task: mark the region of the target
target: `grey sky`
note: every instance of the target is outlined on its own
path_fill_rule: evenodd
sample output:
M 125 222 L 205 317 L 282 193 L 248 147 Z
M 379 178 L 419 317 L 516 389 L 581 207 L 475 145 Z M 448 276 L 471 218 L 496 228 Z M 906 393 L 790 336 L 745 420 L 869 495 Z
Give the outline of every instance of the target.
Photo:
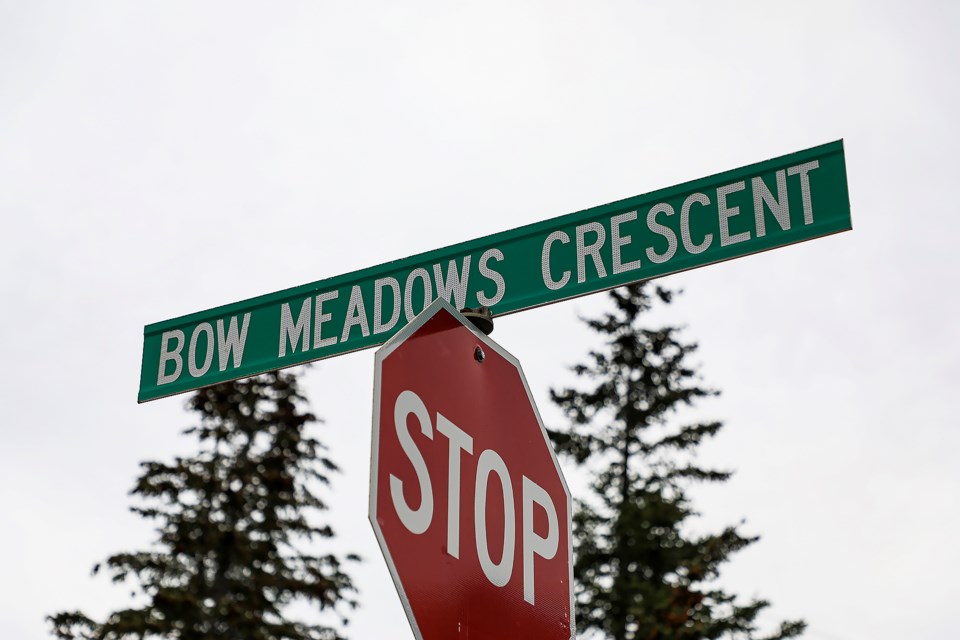
M 747 518 L 746 530 L 764 538 L 728 565 L 724 585 L 774 602 L 769 621 L 802 615 L 816 640 L 938 640 L 955 635 L 955 572 L 960 566 L 960 471 L 954 461 L 960 438 L 954 406 L 960 373 L 956 180 L 960 103 L 960 5 L 953 2 L 420 2 L 60 2 L 0 0 L 0 386 L 4 407 L 0 453 L 0 547 L 7 552 L 0 573 L 0 637 L 32 640 L 47 637 L 42 616 L 68 607 L 99 615 L 126 602 L 126 590 L 88 575 L 93 562 L 150 541 L 150 527 L 127 512 L 127 493 L 141 461 L 189 450 L 177 433 L 190 422 L 179 397 L 136 405 L 143 325 L 551 217 L 838 139 L 845 139 L 854 231 L 669 278 L 687 292 L 663 318 L 687 324 L 687 338 L 700 341 L 704 378 L 725 393 L 702 408 L 728 426 L 703 452 L 704 461 L 738 470 L 733 482 L 696 492 L 704 529 Z M 367 560 L 355 572 L 364 607 L 353 616 L 352 638 L 411 637 L 366 517 L 373 356 L 365 351 L 319 364 L 305 378 L 314 409 L 328 420 L 323 435 L 343 468 L 331 499 L 339 547 L 360 552 Z M 502 318 L 493 337 L 520 359 L 546 420 L 556 420 L 546 389 L 570 379 L 564 369 L 594 344 L 575 317 L 604 309 L 602 295 Z

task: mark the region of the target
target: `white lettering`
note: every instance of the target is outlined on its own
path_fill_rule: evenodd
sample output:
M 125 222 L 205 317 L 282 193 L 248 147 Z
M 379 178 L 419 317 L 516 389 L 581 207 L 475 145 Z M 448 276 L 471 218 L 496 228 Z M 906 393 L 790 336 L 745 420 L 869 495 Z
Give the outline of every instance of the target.
M 662 254 L 657 254 L 653 247 L 647 248 L 646 253 L 648 258 L 655 263 L 662 263 L 667 261 L 673 257 L 677 249 L 678 244 L 675 232 L 669 227 L 661 224 L 656 221 L 656 216 L 661 213 L 671 216 L 675 214 L 673 207 L 666 203 L 658 203 L 651 208 L 647 216 L 647 225 L 651 232 L 659 234 L 667 240 L 667 250 Z
M 407 427 L 407 417 L 412 414 L 417 418 L 422 434 L 433 440 L 432 427 L 427 409 L 420 397 L 411 391 L 405 390 L 397 398 L 394 410 L 394 420 L 396 432 L 402 449 L 410 461 L 417 475 L 421 498 L 420 506 L 414 510 L 408 504 L 403 494 L 403 481 L 391 474 L 389 479 L 391 495 L 394 507 L 403 525 L 413 534 L 422 534 L 429 528 L 433 513 L 433 494 L 429 475 L 425 461 Z
M 434 276 L 438 296 L 454 304 L 457 309 L 465 308 L 471 257 L 470 255 L 463 257 L 462 266 L 462 273 L 458 273 L 455 259 L 448 261 L 446 279 L 444 279 L 440 263 L 433 265 Z
M 459 558 L 460 524 L 461 450 L 469 454 L 473 454 L 473 438 L 438 412 L 437 417 L 437 431 L 446 436 L 449 441 L 448 472 L 447 544 L 447 552 L 455 558 Z
M 606 277 L 606 271 L 600 256 L 600 250 L 605 241 L 605 231 L 602 225 L 596 222 L 576 226 L 577 273 L 578 284 L 586 281 L 585 259 L 588 254 L 592 258 L 596 272 L 600 278 Z M 588 231 L 596 234 L 596 241 L 589 245 L 585 245 L 585 235 Z
M 418 312 L 413 310 L 413 288 L 414 282 L 418 279 L 422 280 L 424 295 L 421 310 L 429 306 L 432 300 L 432 287 L 429 273 L 424 268 L 415 268 L 408 276 L 405 283 L 404 294 L 404 309 L 406 318 L 408 322 L 412 321 Z
M 729 232 L 729 218 L 739 215 L 740 211 L 738 206 L 728 207 L 726 199 L 728 195 L 741 191 L 745 189 L 745 181 L 739 181 L 739 182 L 717 188 L 717 194 L 719 218 L 720 240 L 721 246 L 725 246 L 749 240 L 750 236 L 749 232 L 747 231 L 731 236 Z
M 394 327 L 399 319 L 401 311 L 401 303 L 399 282 L 394 277 L 386 277 L 375 281 L 374 316 L 374 334 L 379 334 L 388 331 Z M 391 289 L 392 293 L 393 308 L 390 318 L 386 323 L 382 323 L 383 290 L 386 285 Z
M 237 327 L 237 316 L 232 316 L 228 327 L 225 333 L 223 319 L 217 319 L 217 336 L 219 351 L 219 370 L 224 372 L 230 359 L 230 353 L 233 352 L 233 368 L 238 368 L 241 364 L 251 315 L 249 312 L 244 314 L 239 333 Z
M 328 347 L 337 343 L 337 337 L 333 336 L 326 338 L 322 338 L 322 327 L 323 323 L 330 320 L 333 314 L 329 313 L 323 313 L 322 307 L 324 302 L 335 300 L 338 296 L 339 292 L 335 290 L 330 292 L 323 293 L 316 296 L 314 314 L 314 326 L 313 349 Z M 364 323 L 366 319 L 364 315 Z M 365 335 L 369 333 L 368 330 Z
M 523 585 L 524 599 L 531 605 L 535 604 L 534 554 L 549 561 L 557 554 L 559 539 L 559 524 L 556 509 L 547 491 L 525 476 L 522 476 L 522 525 Z M 539 536 L 534 530 L 534 504 L 539 505 L 546 512 L 548 524 L 546 537 Z
M 804 217 L 804 223 L 808 225 L 813 223 L 813 219 L 812 199 L 808 172 L 819 168 L 819 161 L 815 160 L 797 166 L 788 168 L 787 174 L 791 176 L 800 174 L 801 184 L 801 192 Z
M 694 203 L 698 203 L 704 206 L 709 205 L 711 201 L 708 196 L 702 193 L 694 193 L 686 198 L 681 208 L 680 220 L 681 222 L 681 237 L 685 250 L 692 254 L 699 254 L 708 248 L 712 242 L 713 236 L 709 233 L 705 234 L 704 239 L 699 245 L 693 243 L 690 231 L 690 223 L 689 221 L 690 211 Z
M 296 323 L 294 323 L 289 303 L 283 303 L 281 307 L 280 337 L 279 348 L 279 357 L 285 357 L 288 340 L 291 347 L 291 352 L 296 352 L 298 345 L 303 337 L 303 343 L 301 351 L 305 353 L 309 348 L 310 314 L 312 303 L 311 298 L 306 298 L 302 304 Z
M 185 341 L 185 336 L 182 330 L 165 331 L 161 337 L 161 349 L 157 384 L 160 385 L 171 383 L 176 381 L 181 373 L 182 369 L 182 359 L 181 354 Z M 172 374 L 166 374 L 167 363 L 172 359 L 175 364 L 174 370 Z M 176 350 L 171 351 L 169 347 L 169 343 L 171 339 L 175 339 L 177 342 Z
M 766 233 L 764 211 L 764 204 L 770 209 L 782 230 L 786 231 L 791 228 L 787 190 L 786 171 L 780 170 L 776 172 L 777 198 L 775 199 L 763 179 L 759 177 L 752 178 L 752 187 L 754 198 L 754 205 L 757 237 L 763 237 Z
M 344 326 L 341 338 L 341 342 L 348 341 L 352 327 L 359 325 L 364 338 L 370 335 L 361 289 L 359 285 L 354 285 L 352 288 L 347 310 Z M 320 307 L 319 301 L 317 307 Z
M 477 556 L 485 576 L 494 586 L 503 587 L 510 581 L 513 571 L 517 540 L 517 527 L 521 527 L 523 599 L 534 606 L 537 586 L 535 577 L 537 557 L 548 562 L 557 556 L 561 535 L 557 507 L 546 490 L 528 477 L 522 475 L 520 491 L 521 513 L 516 513 L 514 490 L 510 474 L 503 458 L 494 449 L 484 449 L 477 458 L 473 506 L 474 539 Z M 396 399 L 393 416 L 397 438 L 417 477 L 420 499 L 418 508 L 411 507 L 404 493 L 404 481 L 392 473 L 389 477 L 390 494 L 395 511 L 404 527 L 414 535 L 424 534 L 432 525 L 434 513 L 434 498 L 429 470 L 412 432 L 414 428 L 407 422 L 412 415 L 417 419 L 420 433 L 430 441 L 434 441 L 433 428 L 447 438 L 447 519 L 445 552 L 455 558 L 460 558 L 463 457 L 474 455 L 475 445 L 474 438 L 437 411 L 435 425 L 431 423 L 430 412 L 421 398 L 412 390 L 404 390 Z M 502 545 L 493 544 L 502 551 L 497 562 L 492 559 L 487 517 L 499 523 L 501 514 L 496 511 L 499 499 L 487 501 L 491 478 L 496 475 L 502 498 L 503 520 Z M 546 520 L 546 527 L 536 525 L 538 507 Z
M 188 368 L 190 375 L 196 378 L 205 375 L 211 366 L 214 353 L 214 332 L 213 327 L 210 323 L 204 322 L 198 325 L 192 332 L 188 354 Z M 196 353 L 198 342 L 198 337 L 201 332 L 206 334 L 206 350 L 203 365 L 198 368 L 196 362 Z
M 617 215 L 611 218 L 611 234 L 613 266 L 613 273 L 617 274 L 640 268 L 641 264 L 640 259 L 626 263 L 622 263 L 621 247 L 631 244 L 631 235 L 621 235 L 620 225 L 626 222 L 630 222 L 636 220 L 638 216 L 637 211 L 632 211 Z
M 543 282 L 548 289 L 555 290 L 562 288 L 570 281 L 570 271 L 564 271 L 559 282 L 552 279 L 550 268 L 550 257 L 551 245 L 558 240 L 565 245 L 570 242 L 569 236 L 563 231 L 553 231 L 546 239 L 543 245 L 541 266 Z
M 501 301 L 505 294 L 505 281 L 502 275 L 498 272 L 488 267 L 488 263 L 491 258 L 500 261 L 504 261 L 504 254 L 499 249 L 493 248 L 485 251 L 481 256 L 479 263 L 479 271 L 482 276 L 487 278 L 494 282 L 496 286 L 496 290 L 493 296 L 488 298 L 483 291 L 478 291 L 477 296 L 478 302 L 484 306 L 492 306 Z
M 508 471 L 503 459 L 493 449 L 486 449 L 480 455 L 478 461 L 474 509 L 475 537 L 478 557 L 483 571 L 492 584 L 501 587 L 508 583 L 512 573 L 515 544 L 515 513 L 512 488 Z M 494 563 L 490 557 L 486 524 L 487 489 L 491 472 L 498 476 L 502 491 L 504 511 L 503 548 L 499 563 Z

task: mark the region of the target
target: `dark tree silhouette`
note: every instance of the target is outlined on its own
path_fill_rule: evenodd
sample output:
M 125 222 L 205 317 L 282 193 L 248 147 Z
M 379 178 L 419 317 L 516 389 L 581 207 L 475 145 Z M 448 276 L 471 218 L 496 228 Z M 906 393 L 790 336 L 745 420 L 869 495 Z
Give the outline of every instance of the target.
M 105 561 L 114 582 L 134 582 L 136 606 L 111 613 L 104 622 L 95 622 L 81 612 L 62 612 L 49 618 L 56 638 L 110 640 L 128 638 L 158 638 L 188 640 L 326 640 L 340 637 L 331 627 L 288 620 L 283 610 L 294 600 L 312 601 L 322 609 L 333 611 L 345 623 L 342 607 L 354 608 L 352 583 L 335 554 L 315 555 L 298 550 L 306 541 L 333 537 L 331 527 L 313 522 L 325 505 L 310 487 L 328 483 L 328 476 L 337 469 L 318 440 L 308 435 L 307 427 L 319 420 L 302 408 L 305 403 L 293 374 L 274 372 L 260 377 L 203 388 L 190 398 L 189 408 L 199 415 L 199 425 L 185 431 L 199 440 L 199 453 L 189 458 L 176 458 L 173 463 L 147 462 L 131 493 L 141 499 L 132 511 L 158 523 L 158 539 L 151 550 L 116 554 Z
M 724 482 L 731 474 L 698 466 L 691 455 L 699 444 L 722 429 L 719 421 L 672 426 L 670 419 L 676 411 L 716 392 L 699 385 L 696 369 L 686 362 L 697 345 L 680 342 L 678 327 L 644 328 L 645 315 L 656 301 L 671 303 L 673 292 L 648 284 L 637 284 L 610 292 L 615 310 L 586 323 L 605 338 L 605 349 L 590 352 L 586 364 L 575 365 L 574 372 L 587 383 L 586 387 L 550 391 L 553 399 L 570 419 L 571 427 L 550 432 L 558 452 L 596 471 L 589 499 L 578 501 L 574 521 L 577 550 L 575 567 L 577 626 L 586 636 L 626 640 L 757 639 L 757 616 L 769 604 L 761 599 L 744 603 L 711 583 L 729 556 L 758 539 L 742 536 L 734 526 L 712 535 L 696 536 L 685 534 L 683 526 L 694 513 L 685 491 L 693 482 Z M 805 622 L 784 622 L 771 639 L 789 638 L 802 634 Z

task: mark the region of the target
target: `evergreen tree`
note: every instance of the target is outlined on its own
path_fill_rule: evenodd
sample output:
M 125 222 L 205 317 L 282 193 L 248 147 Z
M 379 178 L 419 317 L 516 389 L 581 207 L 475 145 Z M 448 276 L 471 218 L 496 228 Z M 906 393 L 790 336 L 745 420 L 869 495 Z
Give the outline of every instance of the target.
M 176 458 L 173 464 L 147 461 L 131 493 L 142 500 L 131 511 L 159 523 L 157 540 L 152 550 L 115 554 L 105 562 L 115 582 L 131 581 L 138 585 L 132 595 L 140 605 L 116 611 L 99 624 L 80 612 L 62 612 L 49 618 L 55 636 L 62 639 L 113 640 L 128 638 L 157 638 L 184 640 L 326 640 L 340 637 L 332 628 L 286 619 L 283 609 L 294 600 L 305 600 L 341 615 L 339 605 L 354 607 L 352 582 L 335 554 L 315 555 L 298 550 L 300 544 L 314 538 L 331 538 L 331 527 L 314 523 L 311 514 L 326 507 L 310 487 L 328 483 L 328 475 L 338 469 L 324 453 L 324 446 L 306 432 L 318 418 L 301 408 L 305 401 L 292 374 L 274 372 L 263 376 L 201 389 L 189 400 L 189 408 L 199 415 L 199 425 L 184 432 L 199 439 L 199 454 L 188 458 Z
M 730 555 L 755 541 L 731 526 L 716 534 L 696 536 L 685 533 L 684 524 L 695 515 L 685 491 L 692 482 L 724 482 L 731 474 L 698 466 L 692 456 L 697 445 L 720 430 L 721 422 L 701 422 L 674 427 L 669 419 L 680 409 L 717 392 L 700 386 L 696 370 L 687 361 L 697 345 L 680 342 L 678 327 L 645 328 L 642 324 L 655 300 L 670 304 L 673 292 L 646 283 L 611 291 L 615 310 L 586 323 L 605 338 L 605 349 L 590 352 L 587 363 L 574 366 L 574 372 L 589 383 L 586 389 L 551 390 L 551 396 L 571 422 L 570 428 L 550 432 L 558 452 L 596 471 L 589 500 L 578 501 L 574 522 L 577 550 L 575 567 L 577 626 L 588 637 L 646 640 L 758 639 L 756 618 L 769 603 L 759 600 L 745 603 L 711 584 Z M 785 622 L 770 639 L 784 639 L 802 634 L 805 622 Z

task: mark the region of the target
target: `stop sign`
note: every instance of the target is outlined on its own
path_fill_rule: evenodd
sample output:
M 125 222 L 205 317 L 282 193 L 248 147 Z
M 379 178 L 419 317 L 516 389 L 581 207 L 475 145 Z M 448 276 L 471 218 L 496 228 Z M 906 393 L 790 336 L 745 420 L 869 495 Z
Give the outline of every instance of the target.
M 517 359 L 471 326 L 443 300 L 436 301 L 376 353 L 371 478 L 370 519 L 416 637 L 421 640 L 475 640 L 511 638 L 565 640 L 573 637 L 571 522 L 570 496 Z

